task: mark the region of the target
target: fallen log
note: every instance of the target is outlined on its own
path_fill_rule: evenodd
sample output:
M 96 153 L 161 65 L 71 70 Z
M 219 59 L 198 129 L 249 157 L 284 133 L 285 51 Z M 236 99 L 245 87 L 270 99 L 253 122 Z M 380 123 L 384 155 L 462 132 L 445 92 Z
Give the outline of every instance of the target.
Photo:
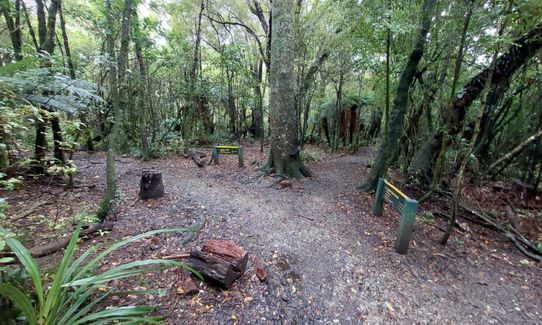
M 59 250 L 67 247 L 71 239 L 71 236 L 66 236 L 53 241 L 48 244 L 43 245 L 39 246 L 33 247 L 29 250 L 33 257 L 40 257 L 48 255 L 54 253 Z M 114 228 L 112 223 L 102 223 L 98 224 L 93 224 L 85 227 L 81 230 L 79 238 L 85 237 L 89 238 L 93 235 L 100 231 L 110 231 Z
M 243 275 L 246 269 L 248 258 L 248 253 L 242 248 L 232 241 L 226 240 L 210 240 L 204 244 L 201 251 L 191 251 L 187 264 L 199 272 L 206 281 L 223 288 L 229 289 L 233 284 L 233 282 Z
M 34 257 L 41 257 L 49 255 L 54 253 L 68 246 L 72 236 L 71 235 L 56 239 L 47 244 L 33 247 L 29 249 L 30 254 Z M 100 223 L 98 224 L 93 224 L 84 226 L 80 233 L 79 238 L 85 238 L 89 239 L 99 231 L 110 231 L 114 228 L 112 223 Z M 2 254 L 2 256 L 14 256 L 13 252 L 7 252 L 9 253 Z
M 245 272 L 248 260 L 248 253 L 242 248 L 234 242 L 230 240 L 210 240 L 202 246 L 202 252 L 211 254 L 224 260 L 228 262 L 233 265 L 235 273 L 238 273 L 238 278 Z
M 231 288 L 232 284 L 238 277 L 238 273 L 234 271 L 234 266 L 230 263 L 222 259 L 211 254 L 197 251 L 191 252 L 187 264 L 199 272 L 205 280 L 211 283 L 224 288 L 227 289 Z

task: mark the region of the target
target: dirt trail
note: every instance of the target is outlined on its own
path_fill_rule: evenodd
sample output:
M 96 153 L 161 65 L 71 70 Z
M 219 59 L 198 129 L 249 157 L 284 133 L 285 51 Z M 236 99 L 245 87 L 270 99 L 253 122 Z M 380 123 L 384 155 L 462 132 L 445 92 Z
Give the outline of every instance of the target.
M 534 263 L 520 264 L 524 257 L 503 238 L 493 232 L 462 221 L 462 232 L 455 232 L 445 248 L 438 244 L 444 220 L 428 220 L 420 212 L 408 255 L 403 256 L 393 250 L 399 218 L 386 208 L 383 218 L 377 218 L 372 215 L 374 197 L 356 189 L 368 172 L 367 163 L 373 152 L 368 147 L 353 155 L 331 155 L 313 146 L 306 149 L 320 160 L 307 163 L 316 176 L 291 183 L 289 187 L 277 188 L 272 177 L 261 177 L 257 163 L 267 160 L 257 146 L 245 146 L 245 168 L 238 168 L 236 156 L 222 156 L 220 166 L 209 165 L 199 169 L 190 159 L 175 158 L 155 160 L 144 163 L 127 156 L 118 157 L 117 166 L 120 194 L 116 210 L 109 218 L 116 223 L 111 234 L 85 242 L 82 249 L 103 241 L 109 242 L 154 229 L 191 226 L 198 222 L 203 214 L 207 219 L 207 224 L 196 239 L 185 246 L 180 245 L 186 235 L 182 233 L 161 234 L 130 245 L 110 256 L 102 267 L 106 269 L 123 262 L 186 253 L 211 238 L 232 239 L 263 261 L 269 274 L 267 283 L 260 283 L 250 262 L 246 272 L 230 290 L 224 291 L 203 285 L 199 295 L 188 297 L 176 293 L 182 273 L 174 269 L 112 283 L 119 290 L 141 290 L 159 287 L 165 289 L 163 294 L 131 295 L 127 297 L 112 297 L 108 303 L 119 305 L 138 304 L 158 305 L 157 314 L 166 315 L 167 324 L 388 324 L 392 323 L 417 324 L 451 323 L 464 324 L 542 324 L 542 268 Z M 52 183 L 28 182 L 21 190 L 6 194 L 11 205 L 8 228 L 20 231 L 31 246 L 51 241 L 54 233 L 66 232 L 73 222 L 74 215 L 82 211 L 95 211 L 105 189 L 105 153 L 90 154 L 79 152 L 74 157 L 79 170 L 73 190 L 69 191 Z M 162 170 L 166 195 L 161 199 L 144 201 L 138 198 L 140 172 L 146 169 Z M 59 253 L 39 260 L 46 267 L 61 258 Z M 19 214 L 29 215 L 28 210 L 38 217 L 17 218 Z
M 246 169 L 237 169 L 234 156 L 221 158 L 221 166 L 208 166 L 200 170 L 188 160 L 170 159 L 143 164 L 128 158 L 118 165 L 121 189 L 125 199 L 117 216 L 117 227 L 111 237 L 121 237 L 160 227 L 185 226 L 194 223 L 199 213 L 207 215 L 208 223 L 198 238 L 187 247 L 179 247 L 180 236 L 161 235 L 160 240 L 130 247 L 113 259 L 122 260 L 136 257 L 147 258 L 152 254 L 173 254 L 185 251 L 211 238 L 233 239 L 263 260 L 269 273 L 268 282 L 260 284 L 251 267 L 229 292 L 206 287 L 196 298 L 180 297 L 175 291 L 178 274 L 172 271 L 160 276 L 160 282 L 169 289 L 164 297 L 147 297 L 146 303 L 162 304 L 160 312 L 168 314 L 168 323 L 205 324 L 237 323 L 242 324 L 373 323 L 510 323 L 533 324 L 542 322 L 540 267 L 519 265 L 519 256 L 505 244 L 495 245 L 479 239 L 470 239 L 469 235 L 458 236 L 444 249 L 437 244 L 438 230 L 419 221 L 408 256 L 400 256 L 393 251 L 397 218 L 388 213 L 382 220 L 372 216 L 372 196 L 359 193 L 356 188 L 366 174 L 370 150 L 366 149 L 357 154 L 328 157 L 321 162 L 308 164 L 315 173 L 315 177 L 294 182 L 290 188 L 278 189 L 270 178 L 258 178 L 257 168 L 250 165 L 251 160 L 264 160 L 255 148 L 247 148 Z M 163 170 L 166 196 L 159 200 L 143 202 L 137 199 L 137 186 L 141 169 L 150 167 Z

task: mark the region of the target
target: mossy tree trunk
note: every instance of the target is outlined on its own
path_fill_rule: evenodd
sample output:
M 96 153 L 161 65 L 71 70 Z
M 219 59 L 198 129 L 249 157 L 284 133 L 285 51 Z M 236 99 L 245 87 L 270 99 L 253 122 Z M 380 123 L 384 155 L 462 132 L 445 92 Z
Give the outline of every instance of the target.
M 285 177 L 290 176 L 298 178 L 311 175 L 310 171 L 303 165 L 299 152 L 297 137 L 297 125 L 295 101 L 294 59 L 294 32 L 293 27 L 295 3 L 289 0 L 275 0 L 273 4 L 272 17 L 273 23 L 272 27 L 271 56 L 271 68 L 269 77 L 270 87 L 270 109 L 269 120 L 271 132 L 271 147 L 267 166 L 269 171 L 275 171 L 277 176 Z
M 403 127 L 405 120 L 409 89 L 416 72 L 418 64 L 423 55 L 426 41 L 426 37 L 430 28 L 431 22 L 435 7 L 436 2 L 431 0 L 424 0 L 422 10 L 422 16 L 420 29 L 416 37 L 413 47 L 400 78 L 390 114 L 390 119 L 385 130 L 385 136 L 379 149 L 375 162 L 367 179 L 361 188 L 365 191 L 370 191 L 375 189 L 379 178 L 386 173 L 393 157 L 395 156 L 399 141 L 403 131 Z

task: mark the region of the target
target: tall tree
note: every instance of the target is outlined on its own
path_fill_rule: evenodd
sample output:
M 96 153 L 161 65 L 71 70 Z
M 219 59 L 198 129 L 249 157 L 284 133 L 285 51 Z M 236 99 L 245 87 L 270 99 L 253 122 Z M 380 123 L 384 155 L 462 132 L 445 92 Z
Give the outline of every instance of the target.
M 269 120 L 271 132 L 271 145 L 267 167 L 269 171 L 275 171 L 277 176 L 292 176 L 298 178 L 311 175 L 310 171 L 306 168 L 301 160 L 297 138 L 297 123 L 295 101 L 294 56 L 294 2 L 289 0 L 275 0 L 273 3 L 272 18 L 271 63 L 271 68 L 269 76 L 270 89 Z
M 457 55 L 454 68 L 454 72 L 451 87 L 450 103 L 452 103 L 454 98 L 459 78 L 465 50 L 467 33 L 475 3 L 475 1 L 470 1 L 465 16 Z M 444 131 L 444 135 L 443 137 L 444 141 L 436 163 L 435 173 L 432 181 L 430 193 L 435 191 L 440 179 L 440 173 L 446 152 L 448 132 L 451 116 L 451 108 L 446 111 Z
M 148 135 L 146 129 L 146 117 L 147 105 L 146 101 L 148 96 L 148 72 L 147 65 L 144 58 L 141 41 L 142 36 L 139 25 L 139 21 L 136 10 L 133 13 L 133 22 L 134 32 L 132 36 L 134 43 L 134 48 L 139 68 L 139 74 L 140 78 L 139 82 L 138 111 L 139 127 L 141 143 L 141 152 L 143 160 L 148 159 L 150 155 L 149 150 Z
M 436 4 L 435 0 L 424 0 L 422 7 L 422 17 L 420 27 L 414 42 L 412 51 L 409 56 L 400 78 L 390 113 L 390 121 L 387 121 L 386 134 L 379 149 L 375 162 L 367 179 L 361 188 L 365 191 L 375 190 L 379 178 L 385 174 L 397 149 L 399 140 L 401 136 L 404 123 L 410 86 L 415 76 L 418 64 L 422 57 L 425 49 L 426 38 L 430 28 L 432 18 Z
M 53 54 L 55 46 L 56 18 L 60 5 L 60 0 L 52 0 L 49 6 L 46 17 L 45 10 L 45 6 L 43 0 L 36 0 L 38 21 L 39 46 L 38 51 L 41 54 L 46 56 L 42 62 L 42 67 L 50 67 L 52 63 L 48 57 Z M 36 132 L 35 143 L 34 160 L 41 161 L 45 158 L 47 146 L 46 137 L 46 114 L 41 114 L 36 119 L 35 126 Z M 61 146 L 63 141 L 59 118 L 57 114 L 53 114 L 50 120 L 53 133 L 54 156 L 58 162 L 63 163 L 65 162 L 63 151 Z
M 107 186 L 106 193 L 100 205 L 100 209 L 97 213 L 98 218 L 103 221 L 106 217 L 117 191 L 116 172 L 115 160 L 116 142 L 119 131 L 120 106 L 119 83 L 117 71 L 117 64 L 114 35 L 115 33 L 115 27 L 111 0 L 105 0 L 107 21 L 106 28 L 106 45 L 108 57 L 108 70 L 109 86 L 113 116 L 112 131 L 108 134 L 107 143 L 106 178 Z M 119 60 L 119 63 L 123 62 Z

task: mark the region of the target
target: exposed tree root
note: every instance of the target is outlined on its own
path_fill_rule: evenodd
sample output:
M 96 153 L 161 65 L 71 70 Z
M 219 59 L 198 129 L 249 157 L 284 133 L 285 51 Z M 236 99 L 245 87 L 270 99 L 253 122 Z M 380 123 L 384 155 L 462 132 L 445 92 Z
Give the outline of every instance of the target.
M 287 157 L 281 157 L 277 154 L 275 154 L 271 151 L 269 155 L 267 166 L 265 167 L 268 173 L 275 172 L 277 176 L 284 177 L 293 177 L 299 179 L 305 177 L 311 177 L 312 175 L 311 171 L 304 165 L 299 155 L 299 151 L 296 149 L 291 152 Z

